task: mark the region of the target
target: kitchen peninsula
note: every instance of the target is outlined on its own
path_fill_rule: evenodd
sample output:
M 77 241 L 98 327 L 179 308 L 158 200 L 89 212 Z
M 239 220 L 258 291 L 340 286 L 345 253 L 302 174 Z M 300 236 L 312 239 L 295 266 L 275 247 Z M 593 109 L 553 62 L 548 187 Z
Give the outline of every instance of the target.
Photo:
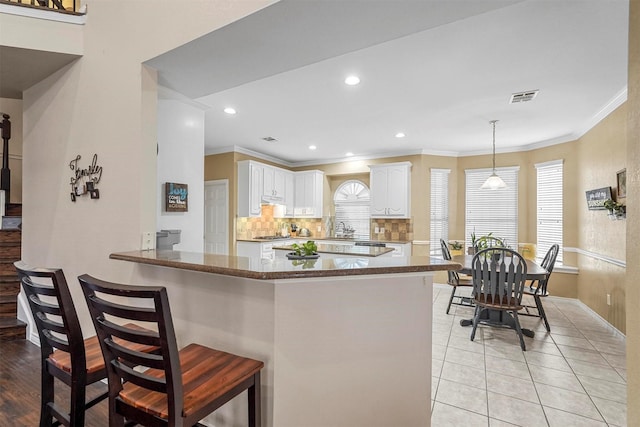
M 273 260 L 176 251 L 136 251 L 110 254 L 112 259 L 138 263 L 137 274 L 144 284 L 167 286 L 179 347 L 192 341 L 265 361 L 262 382 L 263 418 L 265 425 L 282 427 L 309 426 L 430 426 L 432 275 L 435 271 L 459 269 L 461 265 L 427 257 L 357 257 L 309 260 L 300 262 L 279 258 Z M 217 426 L 242 424 L 244 408 L 241 400 L 229 402 L 211 422 Z

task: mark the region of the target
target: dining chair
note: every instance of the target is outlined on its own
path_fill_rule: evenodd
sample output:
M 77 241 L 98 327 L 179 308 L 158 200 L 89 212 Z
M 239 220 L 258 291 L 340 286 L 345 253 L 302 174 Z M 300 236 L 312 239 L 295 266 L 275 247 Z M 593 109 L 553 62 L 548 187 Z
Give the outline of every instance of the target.
M 541 266 L 547 270 L 548 274 L 544 279 L 533 281 L 527 286 L 524 289 L 524 295 L 528 295 L 533 297 L 536 306 L 527 305 L 523 305 L 525 311 L 520 314 L 529 316 L 540 317 L 544 322 L 547 331 L 550 332 L 550 326 L 542 303 L 541 298 L 549 296 L 547 289 L 548 282 L 554 268 L 559 249 L 559 244 L 555 244 L 550 247 L 542 261 Z M 530 313 L 531 308 L 537 311 L 537 313 Z
M 86 390 L 87 386 L 106 378 L 106 370 L 97 336 L 84 339 L 73 301 L 62 268 L 33 268 L 22 261 L 18 261 L 13 264 L 17 271 L 34 319 L 39 336 L 41 356 L 41 398 L 40 427 L 59 425 L 74 426 L 84 426 L 85 411 L 107 397 L 109 393 L 105 392 L 86 403 Z M 55 402 L 55 377 L 70 387 L 70 407 L 68 412 Z M 157 347 L 145 345 L 136 345 L 135 349 L 145 352 L 153 352 Z
M 527 350 L 518 318 L 518 311 L 522 309 L 522 300 L 527 270 L 527 264 L 523 257 L 514 250 L 503 248 L 493 247 L 481 251 L 475 254 L 472 260 L 472 274 L 474 302 L 476 306 L 473 321 L 473 327 L 470 339 L 474 340 L 478 324 L 482 322 L 491 325 L 507 325 L 512 324 L 518 335 L 522 351 Z M 504 316 L 512 316 L 513 322 L 508 322 L 503 319 Z M 500 319 L 499 323 L 494 321 L 496 313 Z
M 260 374 L 264 362 L 235 355 L 196 344 L 191 344 L 178 351 L 166 288 L 160 287 L 123 285 L 100 280 L 85 274 L 78 277 L 100 342 L 107 369 L 109 396 L 109 427 L 123 427 L 125 419 L 146 426 L 195 426 L 203 418 L 246 390 L 248 391 L 248 411 L 249 427 L 261 426 Z M 116 338 L 143 344 L 160 346 L 159 354 L 152 355 L 126 349 L 117 343 Z M 158 332 L 142 332 L 119 325 L 121 320 L 148 321 Z M 138 366 L 137 370 L 130 368 L 124 362 Z M 116 303 L 112 297 L 121 297 Z
M 461 277 L 457 271 L 451 270 L 447 270 L 448 278 L 448 284 L 452 286 L 452 290 L 446 312 L 448 315 L 452 304 L 471 307 L 474 305 L 472 297 L 460 295 L 456 295 L 456 290 L 460 287 L 471 287 L 474 285 L 468 276 Z M 440 239 L 441 250 L 443 259 L 450 261 L 452 258 L 447 243 L 442 239 Z M 457 301 L 453 300 L 457 298 Z

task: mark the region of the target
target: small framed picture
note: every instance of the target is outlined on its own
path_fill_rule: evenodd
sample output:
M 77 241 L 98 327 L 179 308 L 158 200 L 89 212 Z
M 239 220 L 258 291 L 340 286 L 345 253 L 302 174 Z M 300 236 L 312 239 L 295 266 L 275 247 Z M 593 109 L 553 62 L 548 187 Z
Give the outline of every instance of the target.
M 626 168 L 617 172 L 617 197 L 620 198 L 626 198 Z

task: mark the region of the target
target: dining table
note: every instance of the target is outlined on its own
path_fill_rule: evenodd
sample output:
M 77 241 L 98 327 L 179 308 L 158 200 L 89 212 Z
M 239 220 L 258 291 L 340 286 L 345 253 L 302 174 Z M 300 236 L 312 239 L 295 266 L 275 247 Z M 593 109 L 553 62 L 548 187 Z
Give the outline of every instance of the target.
M 512 315 L 503 311 L 486 309 L 483 310 L 479 318 L 486 323 L 509 327 L 515 330 L 515 320 Z M 532 260 L 525 258 L 527 269 L 525 277 L 527 281 L 532 281 L 543 280 L 550 274 L 546 269 Z M 452 257 L 452 262 L 458 263 L 463 266 L 457 273 L 472 276 L 472 265 L 473 255 L 457 255 Z M 535 333 L 533 330 L 522 328 L 522 332 L 525 336 L 534 337 Z M 462 319 L 460 322 L 461 326 L 471 326 L 473 323 L 473 319 Z

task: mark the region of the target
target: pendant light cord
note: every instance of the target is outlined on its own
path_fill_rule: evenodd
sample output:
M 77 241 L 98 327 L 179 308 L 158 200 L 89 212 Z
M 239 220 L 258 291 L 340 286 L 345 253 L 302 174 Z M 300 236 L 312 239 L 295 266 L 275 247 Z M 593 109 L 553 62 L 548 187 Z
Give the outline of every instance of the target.
M 493 120 L 489 123 L 491 123 L 493 127 L 493 153 L 492 158 L 493 170 L 493 174 L 495 174 L 495 125 L 498 120 Z

